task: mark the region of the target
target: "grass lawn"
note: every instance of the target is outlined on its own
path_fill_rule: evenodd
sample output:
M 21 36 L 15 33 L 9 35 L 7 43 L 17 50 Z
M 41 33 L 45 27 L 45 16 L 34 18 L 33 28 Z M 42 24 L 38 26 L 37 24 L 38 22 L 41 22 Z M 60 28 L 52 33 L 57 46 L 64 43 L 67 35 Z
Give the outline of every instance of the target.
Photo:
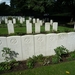
M 73 28 L 66 27 L 60 26 L 59 25 L 57 33 L 58 32 L 67 32 L 74 31 Z M 14 28 L 15 32 L 16 33 L 26 33 L 26 27 L 16 27 Z M 8 34 L 8 32 L 7 28 L 3 27 L 0 27 L 0 34 L 4 34 L 2 35 L 7 34 Z M 49 32 L 45 32 L 45 26 L 41 26 L 41 33 L 51 33 L 52 31 L 52 27 L 50 27 L 50 31 Z M 35 33 L 35 27 L 33 25 L 32 30 L 32 32 Z
M 30 69 L 22 71 L 14 72 L 2 74 L 0 74 L 1 75 L 75 75 L 75 60 L 73 61 L 65 62 L 57 64 L 50 65 L 48 66 L 44 66 L 32 69 Z M 67 70 L 69 73 L 69 74 L 66 73 Z

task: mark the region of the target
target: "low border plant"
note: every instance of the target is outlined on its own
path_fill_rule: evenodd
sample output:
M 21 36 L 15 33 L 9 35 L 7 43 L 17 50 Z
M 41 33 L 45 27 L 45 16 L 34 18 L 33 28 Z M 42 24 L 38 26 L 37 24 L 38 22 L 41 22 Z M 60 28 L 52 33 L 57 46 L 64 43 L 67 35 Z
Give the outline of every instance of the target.
M 11 68 L 10 62 L 1 62 L 0 65 L 0 71 L 10 70 Z
M 75 59 L 75 50 L 71 52 L 70 53 L 68 58 L 67 56 L 67 60 L 70 60 L 68 61 L 73 60 Z
M 17 56 L 19 54 L 14 51 L 11 51 L 11 49 L 7 47 L 4 47 L 2 51 L 2 57 L 4 57 L 5 61 L 8 62 L 14 60 L 15 60 L 15 59 Z
M 27 64 L 28 68 L 33 68 L 34 67 L 34 63 L 35 63 L 33 59 L 32 59 L 30 56 L 28 60 L 27 58 L 26 66 Z
M 55 54 L 52 58 L 52 63 L 55 64 L 60 62 L 60 60 L 58 56 L 56 55 Z
M 19 65 L 18 61 L 17 63 L 15 57 L 17 57 L 18 53 L 14 52 L 16 51 L 11 51 L 11 49 L 6 47 L 4 47 L 2 51 L 2 57 L 4 57 L 5 62 L 1 62 L 0 65 L 0 73 L 2 71 L 9 70 L 14 66 L 18 66 Z
M 62 59 L 62 55 L 64 55 L 66 57 L 65 55 L 69 53 L 69 50 L 67 49 L 62 45 L 54 49 L 55 52 L 57 56 L 61 59 Z

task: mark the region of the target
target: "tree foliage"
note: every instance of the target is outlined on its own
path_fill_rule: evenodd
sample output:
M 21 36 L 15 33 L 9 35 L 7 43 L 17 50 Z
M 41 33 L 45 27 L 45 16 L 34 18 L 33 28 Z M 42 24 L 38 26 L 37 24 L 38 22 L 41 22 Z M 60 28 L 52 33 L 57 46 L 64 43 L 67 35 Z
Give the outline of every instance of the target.
M 10 12 L 10 8 L 8 4 L 7 6 L 4 1 L 3 3 L 0 4 L 0 15 L 9 15 L 10 14 L 9 10 Z
M 7 12 L 8 14 L 15 15 L 35 15 L 50 14 L 50 15 L 64 13 L 69 13 L 73 16 L 75 12 L 75 8 L 74 10 L 75 6 L 75 0 L 10 0 L 10 6 L 9 6 L 4 3 L 0 4 L 0 10 L 1 10 L 0 14 L 4 15 L 8 15 L 4 12 Z M 3 11 L 2 8 L 5 8 Z

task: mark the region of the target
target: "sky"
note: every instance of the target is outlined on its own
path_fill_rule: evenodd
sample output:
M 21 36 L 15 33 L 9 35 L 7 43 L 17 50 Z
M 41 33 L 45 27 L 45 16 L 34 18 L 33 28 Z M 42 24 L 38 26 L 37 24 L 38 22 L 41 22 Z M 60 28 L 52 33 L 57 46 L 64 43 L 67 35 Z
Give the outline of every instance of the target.
M 0 3 L 5 2 L 6 2 L 6 4 L 10 5 L 10 0 L 0 0 Z

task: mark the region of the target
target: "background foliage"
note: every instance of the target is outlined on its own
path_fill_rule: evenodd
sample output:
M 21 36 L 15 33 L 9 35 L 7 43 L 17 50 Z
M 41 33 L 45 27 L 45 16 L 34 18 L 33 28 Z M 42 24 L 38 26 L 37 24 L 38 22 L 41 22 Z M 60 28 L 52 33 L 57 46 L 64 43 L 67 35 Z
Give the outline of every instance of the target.
M 68 16 L 75 16 L 74 14 L 75 12 L 75 8 L 74 10 L 75 6 L 75 0 L 67 0 L 69 1 L 65 0 L 38 0 L 40 1 L 36 0 L 18 0 L 20 1 L 16 0 L 10 0 L 10 6 L 5 4 L 5 2 L 1 3 L 0 6 L 0 12 L 1 10 L 0 15 L 26 15 L 30 16 L 28 15 L 33 16 L 37 15 L 37 16 L 46 14 L 49 15 L 47 14 L 52 15 L 59 15 L 60 16 L 62 14 Z

